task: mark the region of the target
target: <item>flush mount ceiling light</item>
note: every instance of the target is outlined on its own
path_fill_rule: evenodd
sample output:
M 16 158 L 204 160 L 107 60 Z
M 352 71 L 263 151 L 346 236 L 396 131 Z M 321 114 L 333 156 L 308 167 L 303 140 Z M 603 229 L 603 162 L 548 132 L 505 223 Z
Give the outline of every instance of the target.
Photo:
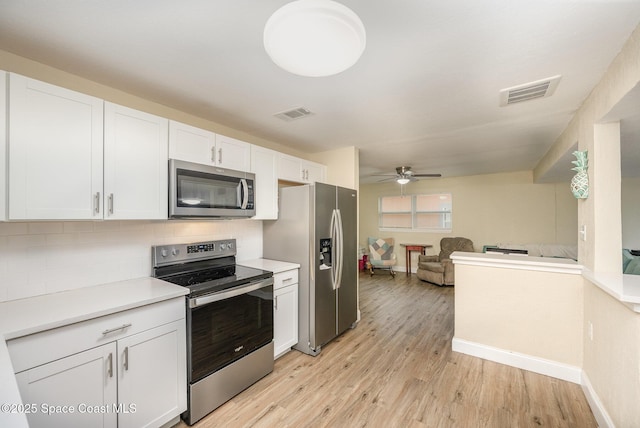
M 352 10 L 341 4 L 331 0 L 296 0 L 281 7 L 269 18 L 264 29 L 264 47 L 273 62 L 285 70 L 298 75 L 312 77 L 330 76 L 342 72 L 355 64 L 363 53 L 366 43 L 365 29 L 360 19 Z

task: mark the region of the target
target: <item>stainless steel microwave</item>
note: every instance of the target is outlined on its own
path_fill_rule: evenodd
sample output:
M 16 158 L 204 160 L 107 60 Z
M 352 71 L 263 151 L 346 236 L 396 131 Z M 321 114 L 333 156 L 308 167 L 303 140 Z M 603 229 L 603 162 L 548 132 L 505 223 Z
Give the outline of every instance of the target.
M 169 159 L 169 218 L 247 218 L 255 215 L 255 174 L 178 160 Z

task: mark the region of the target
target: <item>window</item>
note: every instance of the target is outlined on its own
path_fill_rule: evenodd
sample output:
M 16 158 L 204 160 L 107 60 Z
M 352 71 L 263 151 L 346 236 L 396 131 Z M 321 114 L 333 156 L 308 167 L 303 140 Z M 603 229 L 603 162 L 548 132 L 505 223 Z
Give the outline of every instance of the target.
M 400 196 L 384 196 L 379 198 L 379 229 L 385 229 L 411 230 L 422 231 L 450 231 L 452 227 L 452 195 L 449 193 L 438 193 L 436 194 L 410 195 Z

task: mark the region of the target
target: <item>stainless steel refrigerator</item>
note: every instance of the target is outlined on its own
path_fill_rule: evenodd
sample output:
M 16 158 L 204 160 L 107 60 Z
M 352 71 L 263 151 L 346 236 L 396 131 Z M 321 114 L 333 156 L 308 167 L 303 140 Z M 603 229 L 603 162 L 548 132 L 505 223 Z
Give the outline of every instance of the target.
M 263 258 L 292 262 L 300 264 L 299 281 L 299 341 L 293 348 L 310 355 L 316 355 L 321 351 L 321 347 L 348 329 L 355 326 L 357 319 L 357 190 L 350 189 L 319 183 L 309 185 L 280 188 L 279 207 L 279 219 L 275 221 L 265 221 L 263 225 Z

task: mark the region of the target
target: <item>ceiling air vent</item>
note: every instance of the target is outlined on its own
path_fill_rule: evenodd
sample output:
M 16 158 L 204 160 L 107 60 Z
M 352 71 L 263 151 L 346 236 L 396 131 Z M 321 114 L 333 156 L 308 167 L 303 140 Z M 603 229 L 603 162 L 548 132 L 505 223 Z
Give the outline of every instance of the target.
M 552 77 L 509 88 L 503 89 L 500 92 L 500 106 L 504 106 L 516 103 L 527 101 L 534 99 L 548 97 L 553 94 L 558 84 L 561 77 L 560 74 Z
M 301 107 L 292 110 L 281 112 L 274 115 L 283 120 L 288 121 L 292 121 L 314 114 L 309 110 L 305 108 Z

